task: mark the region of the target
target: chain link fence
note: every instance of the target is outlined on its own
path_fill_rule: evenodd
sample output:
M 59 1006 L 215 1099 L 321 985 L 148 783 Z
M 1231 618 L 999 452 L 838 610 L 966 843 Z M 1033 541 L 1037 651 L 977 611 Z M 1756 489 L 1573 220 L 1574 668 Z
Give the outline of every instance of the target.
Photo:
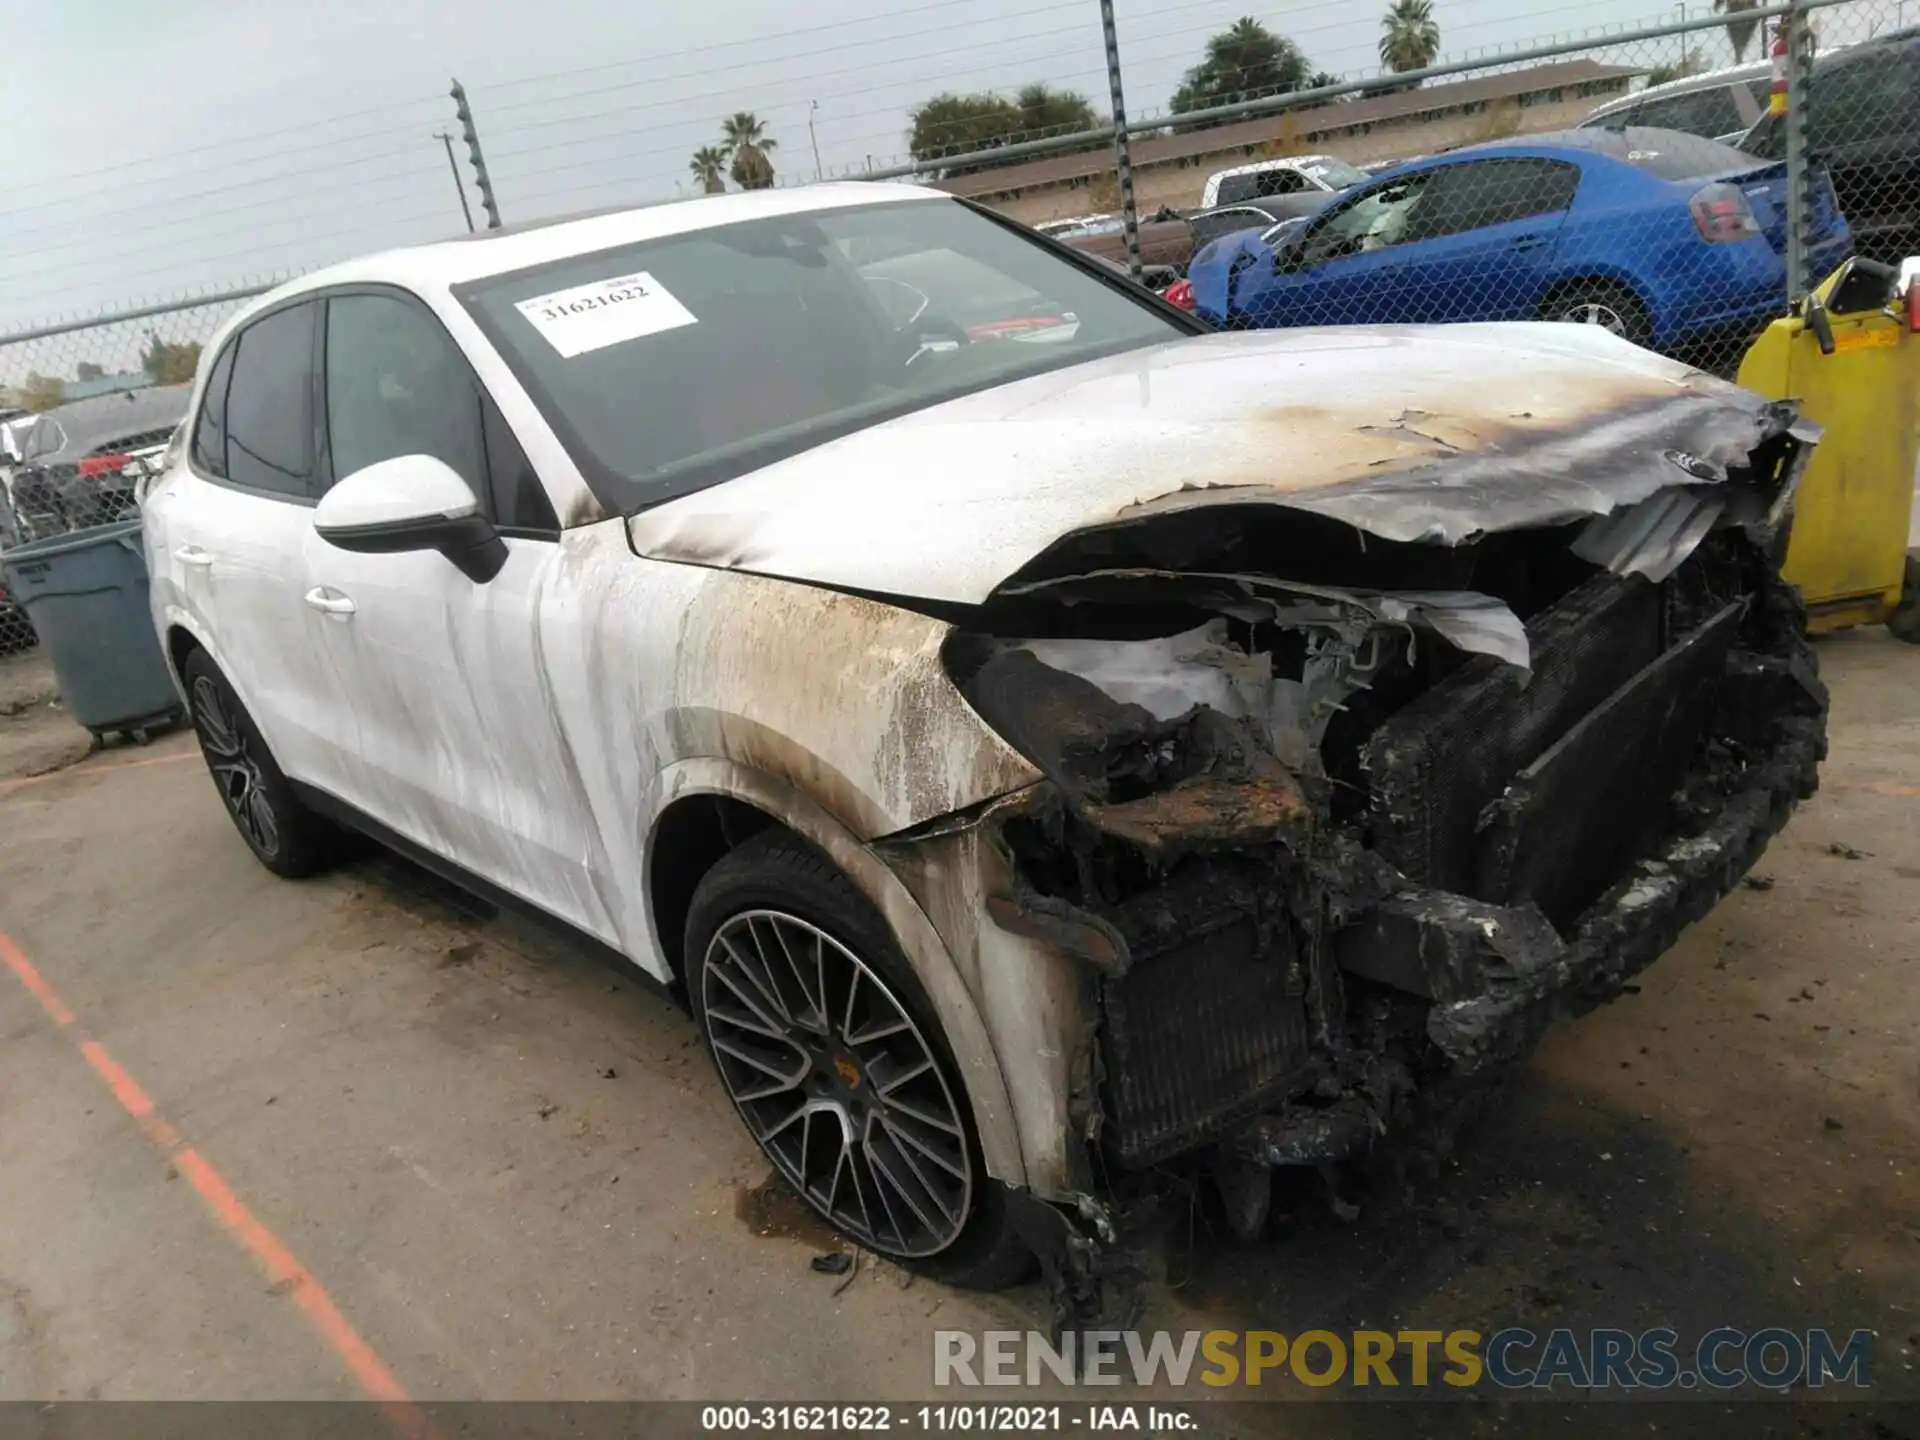
M 132 307 L 88 320 L 51 323 L 0 337 L 0 551 L 137 516 L 140 482 L 157 471 L 172 435 L 184 418 L 201 348 L 230 314 L 269 285 L 260 283 L 199 296 Z M 37 643 L 30 621 L 0 579 L 0 655 L 17 653 Z
M 1230 107 L 1127 126 L 1136 213 L 1122 204 L 1111 135 L 1009 137 L 1004 150 L 894 168 L 1007 210 L 1059 239 L 1131 272 L 1224 328 L 1542 320 L 1600 325 L 1652 349 L 1729 376 L 1756 335 L 1853 252 L 1890 264 L 1920 249 L 1920 33 L 1897 0 L 1817 0 L 1707 16 L 1582 43 L 1549 45 L 1487 63 L 1440 65 L 1406 75 L 1238 97 Z
M 1061 3 L 1058 34 L 1097 39 L 1106 63 L 1004 93 L 944 90 L 908 111 L 910 161 L 853 169 L 863 179 L 912 178 L 994 207 L 1134 275 L 1227 328 L 1546 319 L 1603 325 L 1640 344 L 1730 374 L 1754 335 L 1851 252 L 1891 263 L 1920 249 L 1920 28 L 1907 24 L 1906 0 L 1801 0 L 1555 40 L 1448 63 L 1412 64 L 1350 80 L 1311 70 L 1301 49 L 1244 20 L 1200 43 L 1191 19 L 1114 25 L 1111 8 Z M 201 345 L 265 280 L 0 334 L 0 550 L 136 514 L 136 491 L 182 417 Z M 728 148 L 695 152 L 702 190 L 738 183 L 773 184 L 769 139 L 735 114 Z M 496 158 L 529 165 L 575 141 L 543 138 L 552 121 L 535 117 L 509 126 Z M 1200 55 L 1162 109 L 1122 93 L 1176 52 Z M 455 118 L 484 177 L 477 127 L 547 102 L 497 98 L 507 81 Z M 0 600 L 0 652 L 33 644 L 32 630 L 10 596 Z M 631 84 L 581 88 L 617 113 L 663 102 L 626 103 Z M 39 202 L 33 233 L 58 234 L 59 204 Z M 245 184 L 228 185 L 219 204 L 246 207 Z M 413 183 L 445 185 L 448 172 L 427 166 Z M 1107 101 L 1118 127 L 1073 82 Z M 453 136 L 435 135 L 454 171 Z M 966 28 L 935 17 L 928 31 Z M 146 274 L 134 252 L 125 275 Z

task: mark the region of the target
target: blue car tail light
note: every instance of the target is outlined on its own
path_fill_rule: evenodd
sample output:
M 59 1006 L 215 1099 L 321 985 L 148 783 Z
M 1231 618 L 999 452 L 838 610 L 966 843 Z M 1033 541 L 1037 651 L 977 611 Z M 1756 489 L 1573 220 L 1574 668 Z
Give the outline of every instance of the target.
M 1693 195 L 1689 203 L 1693 220 L 1702 239 L 1709 242 L 1739 241 L 1761 233 L 1761 227 L 1744 193 L 1735 185 L 1719 182 L 1704 187 Z

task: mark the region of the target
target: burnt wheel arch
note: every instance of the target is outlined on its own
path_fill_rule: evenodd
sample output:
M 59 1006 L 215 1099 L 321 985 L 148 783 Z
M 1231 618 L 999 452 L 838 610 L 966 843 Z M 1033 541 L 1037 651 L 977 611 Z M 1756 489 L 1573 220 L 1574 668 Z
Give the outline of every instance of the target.
M 682 964 L 687 921 L 694 893 L 703 878 L 723 857 L 755 835 L 770 828 L 787 829 L 773 816 L 745 801 L 714 793 L 680 797 L 665 809 L 656 822 L 649 850 L 647 885 L 649 905 L 660 950 L 673 975 L 672 986 L 684 1003 Z

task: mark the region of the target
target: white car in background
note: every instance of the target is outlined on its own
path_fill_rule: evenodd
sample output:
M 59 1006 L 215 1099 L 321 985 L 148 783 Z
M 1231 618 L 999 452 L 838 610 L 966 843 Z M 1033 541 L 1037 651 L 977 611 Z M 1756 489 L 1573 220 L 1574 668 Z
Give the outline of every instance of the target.
M 1204 184 L 1200 209 L 1289 196 L 1331 196 L 1366 181 L 1365 172 L 1331 155 L 1301 155 L 1269 159 L 1229 168 L 1211 174 Z
M 1640 90 L 1596 107 L 1580 124 L 1580 128 L 1596 127 L 1615 130 L 1637 127 L 1667 128 L 1733 145 L 1768 111 L 1772 61 L 1760 61 L 1691 75 Z
M 144 503 L 153 613 L 221 797 L 252 853 L 281 876 L 312 873 L 350 825 L 684 993 L 740 1119 L 795 1192 L 851 1240 L 964 1285 L 1005 1285 L 1039 1260 L 1078 1314 L 1125 1266 L 1134 1199 L 1184 1174 L 1222 1187 L 1237 1225 L 1257 1230 L 1274 1167 L 1334 1164 L 1435 1117 L 1514 1055 L 1556 1004 L 1612 994 L 1742 873 L 1813 780 L 1824 720 L 1794 604 L 1766 557 L 1808 450 L 1791 411 L 1586 328 L 1520 325 L 1217 334 L 1110 272 L 967 203 L 916 187 L 842 184 L 727 195 L 397 251 L 310 274 L 249 304 L 207 345 L 185 425 Z

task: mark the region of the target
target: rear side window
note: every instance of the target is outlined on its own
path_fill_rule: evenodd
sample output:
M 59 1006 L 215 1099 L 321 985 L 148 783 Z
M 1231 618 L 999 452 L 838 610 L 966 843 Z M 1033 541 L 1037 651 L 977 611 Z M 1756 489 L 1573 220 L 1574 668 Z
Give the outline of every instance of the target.
M 271 313 L 244 329 L 236 340 L 226 407 L 226 478 L 238 486 L 305 498 L 313 495 L 313 445 L 312 394 L 315 304 L 308 302 Z
M 1220 182 L 1216 198 L 1216 204 L 1222 205 L 1244 201 L 1253 198 L 1256 193 L 1253 176 L 1246 175 L 1224 177 Z
M 1709 138 L 1735 133 L 1743 129 L 1744 121 L 1730 85 L 1691 91 L 1651 101 L 1636 108 L 1630 123 L 1639 126 L 1667 128 Z
M 1255 181 L 1254 198 L 1263 198 L 1301 193 L 1309 187 L 1309 182 L 1302 176 L 1292 170 L 1283 169 L 1257 174 L 1251 178 Z
M 1920 63 L 1920 46 L 1876 51 L 1834 66 L 1826 75 L 1815 72 L 1810 92 L 1809 137 L 1814 148 L 1853 145 L 1893 137 L 1910 128 L 1920 82 L 1914 71 Z
M 1533 158 L 1514 158 L 1471 162 L 1449 166 L 1435 172 L 1435 184 L 1414 221 L 1412 238 L 1424 240 L 1500 225 L 1564 210 L 1571 204 L 1579 183 L 1579 168 L 1563 162 Z
M 230 383 L 237 340 L 225 347 L 211 371 L 194 431 L 191 455 L 193 465 L 207 474 L 220 479 L 227 479 L 226 462 L 227 447 L 226 432 L 227 391 Z

